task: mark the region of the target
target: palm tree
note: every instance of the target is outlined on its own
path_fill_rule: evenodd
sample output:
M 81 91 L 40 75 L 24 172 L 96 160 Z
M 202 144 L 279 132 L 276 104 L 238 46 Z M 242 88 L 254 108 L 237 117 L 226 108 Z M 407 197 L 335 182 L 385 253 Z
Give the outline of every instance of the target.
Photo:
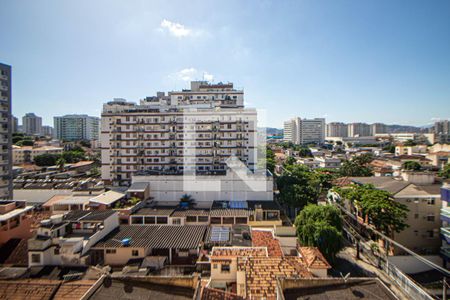
M 180 198 L 180 206 L 188 206 L 188 207 L 192 206 L 194 201 L 196 200 L 194 199 L 193 199 L 191 195 L 185 194 Z

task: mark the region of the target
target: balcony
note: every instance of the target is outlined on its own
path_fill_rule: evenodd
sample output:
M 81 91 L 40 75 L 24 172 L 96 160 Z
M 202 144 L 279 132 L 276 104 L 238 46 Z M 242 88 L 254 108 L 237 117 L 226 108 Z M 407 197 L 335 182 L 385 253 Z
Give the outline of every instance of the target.
M 443 258 L 447 261 L 449 261 L 450 259 L 450 248 L 443 247 L 440 249 L 440 253 Z
M 446 208 L 441 209 L 441 220 L 446 222 L 450 223 L 450 207 Z
M 441 236 L 442 240 L 445 240 L 450 246 L 450 227 L 442 227 L 441 230 Z

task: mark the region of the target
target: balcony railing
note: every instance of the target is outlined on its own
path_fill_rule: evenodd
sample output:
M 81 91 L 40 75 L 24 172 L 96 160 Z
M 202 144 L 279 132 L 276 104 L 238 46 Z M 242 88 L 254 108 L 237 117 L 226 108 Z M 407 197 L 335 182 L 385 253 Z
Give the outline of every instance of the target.
M 447 244 L 449 244 L 450 246 L 450 227 L 441 227 L 441 238 L 447 242 Z

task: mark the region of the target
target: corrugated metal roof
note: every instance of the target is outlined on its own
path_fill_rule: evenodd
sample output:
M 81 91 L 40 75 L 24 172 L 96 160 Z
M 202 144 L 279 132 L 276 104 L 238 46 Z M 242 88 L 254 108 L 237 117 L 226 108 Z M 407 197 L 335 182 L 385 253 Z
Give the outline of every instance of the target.
M 197 209 L 193 208 L 195 209 L 177 209 L 173 212 L 171 216 L 173 217 L 177 217 L 196 216 L 208 216 L 210 215 L 210 211 L 206 209 Z
M 131 239 L 128 247 L 160 249 L 176 248 L 185 249 L 194 249 L 198 247 L 204 238 L 207 226 L 195 225 L 176 226 L 164 225 L 160 226 L 148 225 L 122 225 L 107 236 L 94 246 L 94 248 L 118 248 L 123 247 L 121 240 L 127 238 Z
M 247 217 L 253 214 L 253 210 L 247 209 L 234 209 L 224 208 L 221 208 L 217 209 L 212 209 L 209 216 L 214 217 Z

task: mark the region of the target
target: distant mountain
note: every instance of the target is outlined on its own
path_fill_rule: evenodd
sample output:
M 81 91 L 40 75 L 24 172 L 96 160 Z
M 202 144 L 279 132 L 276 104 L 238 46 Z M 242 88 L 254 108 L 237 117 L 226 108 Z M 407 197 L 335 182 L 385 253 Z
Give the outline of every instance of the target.
M 261 127 L 263 128 L 258 128 L 258 131 L 265 131 L 267 135 L 281 135 L 283 134 L 283 130 L 281 129 L 269 127 Z
M 418 133 L 422 131 L 423 131 L 423 129 L 419 127 L 415 126 L 399 125 L 387 125 L 387 132 L 390 133 Z

